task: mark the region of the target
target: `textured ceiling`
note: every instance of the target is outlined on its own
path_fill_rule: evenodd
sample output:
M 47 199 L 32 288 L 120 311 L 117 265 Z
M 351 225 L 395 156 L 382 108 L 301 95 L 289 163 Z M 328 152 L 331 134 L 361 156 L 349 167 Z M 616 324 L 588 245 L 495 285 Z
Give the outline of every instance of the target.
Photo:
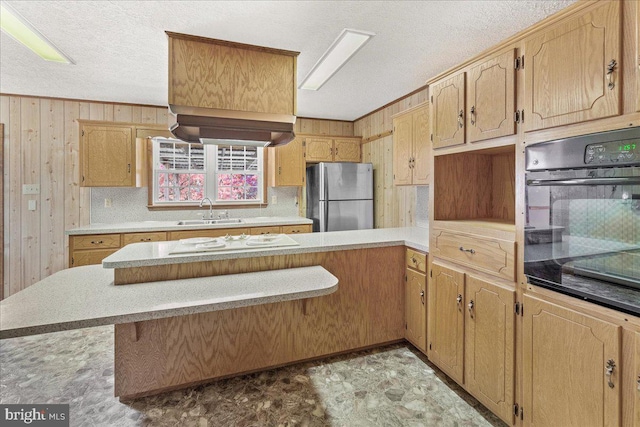
M 508 0 L 488 1 L 119 1 L 68 1 L 11 1 L 7 2 L 75 61 L 76 65 L 64 65 L 44 61 L 3 33 L 0 37 L 0 92 L 7 93 L 163 105 L 167 104 L 167 42 L 164 30 L 302 52 L 297 61 L 299 83 L 343 28 L 371 31 L 377 35 L 318 92 L 298 90 L 298 116 L 352 120 L 418 88 L 429 78 L 457 64 L 570 4 L 575 0 L 549 1 Z

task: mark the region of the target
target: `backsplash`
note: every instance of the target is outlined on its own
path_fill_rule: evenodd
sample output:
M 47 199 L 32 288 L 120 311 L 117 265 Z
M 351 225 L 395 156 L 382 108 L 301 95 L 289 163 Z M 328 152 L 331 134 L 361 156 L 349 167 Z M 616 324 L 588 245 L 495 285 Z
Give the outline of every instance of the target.
M 176 221 L 186 219 L 195 219 L 201 217 L 203 210 L 147 210 L 148 193 L 147 188 L 96 188 L 91 188 L 91 223 L 114 223 L 148 221 Z M 243 218 L 250 217 L 271 216 L 284 217 L 282 216 L 294 217 L 298 216 L 298 208 L 296 204 L 297 187 L 269 187 L 267 193 L 267 200 L 271 201 L 273 196 L 277 197 L 277 204 L 270 203 L 267 208 L 229 209 L 230 216 Z M 111 199 L 113 205 L 108 208 L 104 207 L 105 199 Z

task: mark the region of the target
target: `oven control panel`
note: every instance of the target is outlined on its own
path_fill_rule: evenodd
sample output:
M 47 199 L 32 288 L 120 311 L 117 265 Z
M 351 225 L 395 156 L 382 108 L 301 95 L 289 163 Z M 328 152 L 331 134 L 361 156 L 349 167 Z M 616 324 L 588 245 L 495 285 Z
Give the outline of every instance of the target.
M 584 159 L 585 164 L 600 165 L 619 165 L 629 163 L 636 163 L 640 161 L 640 140 L 624 140 L 622 141 L 613 141 L 602 143 L 590 144 L 586 146 Z

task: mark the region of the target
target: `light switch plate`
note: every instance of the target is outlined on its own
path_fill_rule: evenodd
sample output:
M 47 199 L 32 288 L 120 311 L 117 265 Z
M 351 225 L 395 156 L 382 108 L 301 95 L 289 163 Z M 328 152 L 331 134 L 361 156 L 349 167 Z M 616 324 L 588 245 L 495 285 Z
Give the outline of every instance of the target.
M 38 184 L 24 184 L 23 187 L 23 195 L 36 195 L 40 194 L 40 185 Z
M 112 206 L 112 199 L 110 198 L 105 198 L 104 201 L 104 207 L 107 208 L 111 208 Z
M 273 205 L 277 204 L 277 197 L 276 195 L 272 195 L 271 200 L 271 204 L 275 204 Z

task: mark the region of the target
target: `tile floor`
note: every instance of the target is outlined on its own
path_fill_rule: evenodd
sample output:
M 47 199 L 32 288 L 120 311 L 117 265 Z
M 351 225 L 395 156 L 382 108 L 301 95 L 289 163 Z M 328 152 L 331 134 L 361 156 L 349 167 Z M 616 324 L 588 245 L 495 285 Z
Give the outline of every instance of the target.
M 505 426 L 485 408 L 426 361 L 425 357 L 407 344 L 399 344 L 247 375 L 150 397 L 123 402 L 113 397 L 113 327 L 109 326 L 0 341 L 0 403 L 70 403 L 71 426 L 349 426 Z

